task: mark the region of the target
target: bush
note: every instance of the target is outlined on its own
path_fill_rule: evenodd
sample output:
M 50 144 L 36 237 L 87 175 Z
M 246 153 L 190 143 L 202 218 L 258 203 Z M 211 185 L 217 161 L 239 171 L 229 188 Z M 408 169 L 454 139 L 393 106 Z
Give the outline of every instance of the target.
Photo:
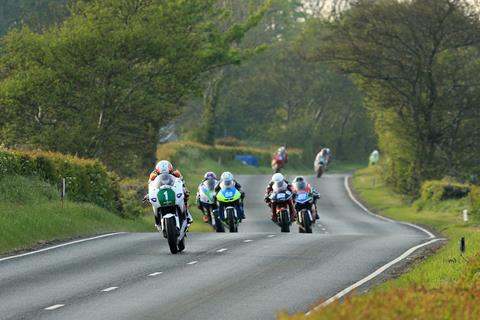
M 426 202 L 429 201 L 437 202 L 445 200 L 454 199 L 459 199 L 467 197 L 469 195 L 471 188 L 468 184 L 463 184 L 446 178 L 441 180 L 433 180 L 427 181 L 422 184 L 421 191 L 421 200 Z
M 120 199 L 120 190 L 118 184 L 118 177 L 107 170 L 105 166 L 98 161 L 92 160 L 82 159 L 57 153 L 37 151 L 17 151 L 0 149 L 0 179 L 13 175 L 18 175 L 28 177 L 36 177 L 53 185 L 60 186 L 62 178 L 66 179 L 67 198 L 74 201 L 91 202 L 107 209 L 119 212 L 123 210 Z
M 183 142 L 177 142 L 159 145 L 157 151 L 157 159 L 166 159 L 172 162 L 175 166 L 179 167 L 186 162 L 190 163 L 200 161 L 207 158 L 223 163 L 230 163 L 235 161 L 235 156 L 243 154 L 256 156 L 261 166 L 270 166 L 272 157 L 275 150 L 271 149 L 248 147 L 233 147 L 217 145 L 215 146 L 210 146 L 198 143 L 181 141 Z M 303 167 L 310 164 L 304 162 L 302 150 L 289 148 L 288 153 L 289 161 L 287 166 L 298 167 Z
M 470 194 L 471 206 L 471 211 L 474 213 L 480 214 L 480 187 L 478 186 L 473 186 L 472 185 Z

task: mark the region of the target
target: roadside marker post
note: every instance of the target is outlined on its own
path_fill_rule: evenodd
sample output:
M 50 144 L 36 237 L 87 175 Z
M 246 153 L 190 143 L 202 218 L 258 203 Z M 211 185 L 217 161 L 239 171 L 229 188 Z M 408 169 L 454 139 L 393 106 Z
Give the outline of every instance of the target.
M 468 211 L 469 210 L 465 209 L 463 211 L 463 220 L 464 222 L 468 222 Z
M 64 207 L 64 201 L 66 194 L 66 179 L 64 178 L 62 178 L 61 195 L 62 210 Z
M 460 242 L 460 250 L 462 254 L 465 253 L 466 249 L 466 244 L 465 237 L 461 237 Z

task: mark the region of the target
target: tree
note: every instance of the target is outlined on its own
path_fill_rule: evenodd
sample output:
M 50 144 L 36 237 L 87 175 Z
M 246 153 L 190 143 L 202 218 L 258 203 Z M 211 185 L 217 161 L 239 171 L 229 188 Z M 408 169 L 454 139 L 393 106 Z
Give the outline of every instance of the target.
M 237 64 L 252 52 L 234 46 L 254 24 L 253 20 L 225 25 L 225 12 L 216 0 L 167 1 L 155 0 L 90 0 L 77 2 L 69 18 L 61 25 L 52 27 L 42 33 L 37 33 L 26 27 L 10 32 L 3 41 L 4 53 L 1 61 L 0 104 L 0 116 L 8 121 L 1 123 L 0 134 L 5 144 L 35 147 L 102 159 L 110 168 L 125 174 L 132 174 L 139 168 L 145 168 L 154 161 L 159 128 L 180 113 L 183 98 L 201 87 L 202 76 L 212 70 L 230 64 Z
M 422 0 L 404 1 L 385 0 L 381 1 L 360 1 L 333 23 L 323 23 L 321 31 L 310 29 L 311 33 L 316 33 L 318 46 L 311 58 L 317 61 L 332 63 L 342 71 L 354 76 L 358 85 L 366 95 L 366 102 L 375 121 L 381 147 L 389 157 L 386 169 L 388 180 L 401 191 L 416 194 L 422 180 L 449 175 L 463 177 L 479 171 L 478 160 L 472 157 L 472 150 L 479 150 L 480 132 L 478 127 L 480 90 L 479 63 L 480 25 L 478 12 L 466 2 L 458 0 Z

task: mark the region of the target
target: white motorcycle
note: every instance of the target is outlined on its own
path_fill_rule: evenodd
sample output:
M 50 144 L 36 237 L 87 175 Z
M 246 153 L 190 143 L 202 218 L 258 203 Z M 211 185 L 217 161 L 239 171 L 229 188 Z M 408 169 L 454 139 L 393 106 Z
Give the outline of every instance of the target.
M 157 221 L 161 221 L 161 230 L 164 236 L 168 241 L 171 253 L 175 254 L 185 249 L 185 238 L 187 230 L 187 213 L 184 201 L 184 190 L 183 181 L 170 174 L 161 174 L 155 178 L 155 180 L 149 183 L 149 200 L 152 206 Z
M 198 199 L 200 203 L 199 204 L 203 209 L 208 220 L 209 221 L 205 221 L 215 229 L 216 221 L 215 217 L 218 215 L 218 209 L 213 209 L 216 208 L 215 195 L 215 186 L 217 182 L 216 180 L 206 180 L 199 186 L 197 194 Z

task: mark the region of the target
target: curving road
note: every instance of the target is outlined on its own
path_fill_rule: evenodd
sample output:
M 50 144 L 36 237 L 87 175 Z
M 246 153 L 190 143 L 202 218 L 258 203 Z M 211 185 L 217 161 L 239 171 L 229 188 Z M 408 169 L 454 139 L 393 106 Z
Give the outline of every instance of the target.
M 247 218 L 240 226 L 239 234 L 188 234 L 186 253 L 171 256 L 166 241 L 157 233 L 119 234 L 65 246 L 25 256 L 0 261 L 0 319 L 186 319 L 274 319 L 277 312 L 284 309 L 289 312 L 306 311 L 321 298 L 326 299 L 368 275 L 414 246 L 424 242 L 428 237 L 424 232 L 408 226 L 383 220 L 366 213 L 348 197 L 344 184 L 344 175 L 326 175 L 316 182 L 322 196 L 319 205 L 322 223 L 315 225 L 314 234 L 299 234 L 297 230 L 290 234 L 281 234 L 278 227 L 268 220 L 268 212 L 263 201 L 263 192 L 269 176 L 245 176 L 240 178 L 247 194 L 246 210 Z

